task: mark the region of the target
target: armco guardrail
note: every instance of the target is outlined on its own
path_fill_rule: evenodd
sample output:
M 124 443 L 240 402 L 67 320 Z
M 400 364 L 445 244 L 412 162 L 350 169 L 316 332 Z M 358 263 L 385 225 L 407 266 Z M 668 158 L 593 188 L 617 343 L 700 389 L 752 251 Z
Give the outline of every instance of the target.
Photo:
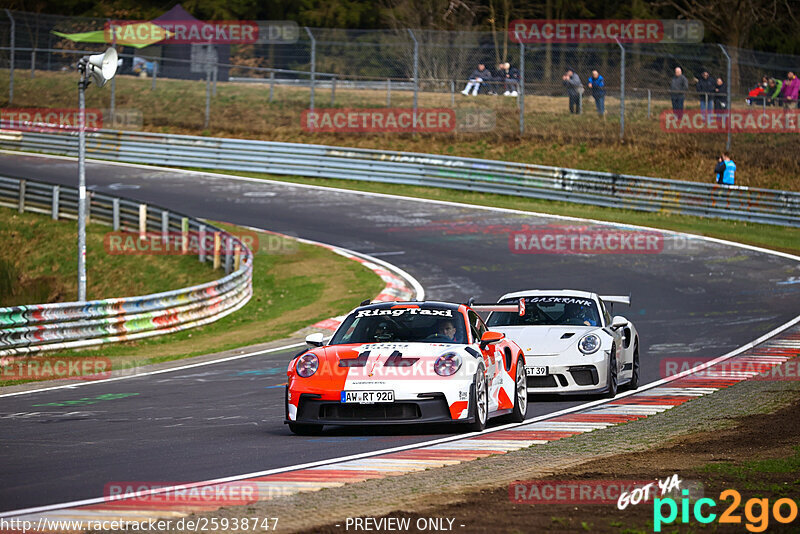
M 800 193 L 690 182 L 489 160 L 316 145 L 149 133 L 98 130 L 87 134 L 87 152 L 93 158 L 162 165 L 259 172 L 275 174 L 386 182 L 519 196 L 646 211 L 658 211 L 800 227 Z M 77 135 L 74 131 L 53 133 L 4 130 L 0 136 L 0 148 L 77 155 Z
M 198 250 L 199 261 L 213 260 L 215 255 L 207 253 L 208 249 L 221 250 L 217 257 L 227 274 L 223 278 L 204 284 L 151 295 L 97 300 L 81 303 L 76 302 L 19 306 L 0 308 L 0 356 L 64 349 L 155 336 L 203 325 L 217 320 L 239 309 L 248 302 L 252 293 L 252 253 L 245 243 L 229 233 L 206 223 L 159 208 L 90 191 L 88 205 L 89 220 L 133 231 L 132 239 L 139 239 L 142 231 L 151 240 L 153 232 L 159 232 L 165 240 L 175 236 L 185 239 L 187 250 Z M 0 177 L 0 205 L 24 211 L 49 214 L 54 218 L 77 219 L 77 189 L 14 178 Z M 219 236 L 220 249 L 205 243 Z

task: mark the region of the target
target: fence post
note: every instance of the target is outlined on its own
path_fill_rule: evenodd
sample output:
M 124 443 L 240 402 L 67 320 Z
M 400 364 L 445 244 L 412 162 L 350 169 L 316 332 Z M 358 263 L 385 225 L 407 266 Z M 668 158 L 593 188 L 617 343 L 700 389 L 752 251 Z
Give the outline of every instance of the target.
M 621 59 L 620 66 L 620 141 L 624 141 L 625 117 L 625 68 L 626 52 L 623 44 L 617 38 L 617 43 L 620 48 Z M 649 108 L 649 98 L 648 100 L 648 110 Z
M 181 250 L 184 255 L 188 252 L 189 244 L 189 221 L 187 217 L 183 217 L 181 220 Z
M 113 231 L 120 231 L 120 203 L 119 198 L 112 198 L 112 219 Z
M 218 68 L 218 64 L 214 64 L 213 71 L 213 91 L 212 93 L 215 98 L 217 95 L 217 90 Z
M 731 108 L 732 104 L 731 99 L 731 59 L 726 49 L 722 44 L 718 44 L 726 58 L 727 62 L 726 78 L 727 86 L 727 104 L 726 109 L 728 114 L 727 127 L 727 135 L 726 150 L 730 151 L 732 134 L 731 127 Z
M 387 78 L 387 101 L 386 106 L 387 108 L 391 106 L 391 78 Z
M 454 80 L 450 80 L 450 84 L 451 102 L 451 107 L 455 107 L 455 96 L 454 98 L 455 90 L 455 84 Z
M 213 251 L 213 270 L 220 268 L 221 262 L 220 254 L 221 250 L 221 237 L 219 232 L 214 232 L 213 235 L 214 240 Z
M 36 53 L 36 49 L 34 48 L 31 52 L 31 79 L 35 79 L 35 69 Z
M 25 209 L 26 182 L 26 180 L 22 179 L 24 180 L 20 180 L 19 184 L 18 213 L 23 213 Z
M 198 249 L 199 251 L 198 258 L 200 262 L 205 262 L 206 256 L 205 252 L 206 242 L 206 236 L 205 225 L 200 224 L 198 228 Z
M 647 115 L 648 119 L 651 118 L 651 91 L 649 88 L 647 91 L 648 96 Z
M 521 137 L 524 133 L 525 128 L 524 117 L 524 112 L 525 108 L 524 103 L 525 81 L 525 71 L 524 67 L 525 63 L 525 50 L 524 43 L 520 39 L 520 78 L 518 98 L 519 112 L 519 132 Z
M 4 9 L 11 22 L 10 35 L 10 61 L 9 84 L 9 105 L 13 104 L 14 75 L 15 57 L 15 20 L 9 9 Z
M 271 71 L 269 76 L 270 80 L 269 85 L 269 95 L 268 102 L 271 103 L 273 102 L 274 92 L 274 87 L 275 75 L 274 71 Z
M 153 66 L 153 74 L 151 84 L 151 90 L 155 90 L 156 89 L 156 85 L 158 69 L 159 65 L 158 61 L 154 61 Z
M 233 240 L 232 236 L 225 237 L 225 273 L 230 275 L 232 265 L 233 255 L 233 251 L 232 244 Z
M 139 236 L 140 240 L 146 239 L 147 223 L 147 204 L 139 204 Z
M 169 239 L 169 212 L 166 210 L 162 210 L 161 224 L 162 236 L 162 242 L 168 243 Z
M 234 264 L 233 269 L 234 271 L 238 271 L 240 267 L 241 255 L 241 246 L 237 243 L 234 247 Z
M 205 110 L 204 125 L 204 129 L 208 129 L 210 122 L 210 109 L 211 87 L 211 69 L 209 63 L 206 66 L 206 95 Z
M 331 107 L 333 107 L 335 103 L 336 80 L 336 79 L 335 75 L 332 79 L 331 86 Z
M 413 40 L 414 44 L 413 65 L 414 90 L 413 103 L 414 124 L 416 124 L 416 120 L 418 105 L 418 98 L 419 80 L 418 78 L 419 50 L 418 42 L 412 30 L 408 28 L 408 32 Z
M 59 216 L 60 192 L 60 186 L 57 185 L 53 187 L 52 193 L 52 197 L 51 214 L 53 220 L 58 220 Z
M 304 27 L 311 41 L 310 75 L 310 110 L 314 111 L 315 98 L 315 94 L 316 54 L 316 41 L 312 33 L 308 27 Z

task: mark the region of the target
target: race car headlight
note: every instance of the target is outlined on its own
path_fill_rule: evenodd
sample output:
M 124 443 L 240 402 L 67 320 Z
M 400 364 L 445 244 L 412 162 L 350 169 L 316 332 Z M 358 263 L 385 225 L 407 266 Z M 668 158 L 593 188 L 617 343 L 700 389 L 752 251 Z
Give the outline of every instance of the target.
M 461 356 L 456 353 L 450 352 L 442 355 L 434 362 L 434 369 L 437 375 L 442 376 L 452 376 L 459 370 L 462 364 Z
M 312 353 L 306 353 L 299 358 L 296 364 L 296 371 L 299 376 L 305 378 L 309 377 L 315 374 L 319 366 L 319 361 L 316 355 Z
M 578 347 L 581 352 L 586 355 L 594 353 L 598 351 L 601 345 L 601 340 L 597 335 L 593 334 L 586 334 L 578 343 Z

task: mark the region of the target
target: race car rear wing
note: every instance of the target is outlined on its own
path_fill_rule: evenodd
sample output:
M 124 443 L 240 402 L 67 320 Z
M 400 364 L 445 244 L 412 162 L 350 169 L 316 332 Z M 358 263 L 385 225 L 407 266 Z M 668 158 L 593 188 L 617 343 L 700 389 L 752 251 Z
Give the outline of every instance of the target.
M 525 302 L 524 298 L 520 298 L 518 303 L 514 304 L 507 304 L 491 303 L 487 304 L 479 303 L 474 303 L 473 298 L 467 304 L 470 308 L 477 312 L 518 312 L 520 316 L 525 316 Z
M 626 296 L 614 296 L 608 295 L 606 296 L 600 295 L 600 299 L 604 302 L 609 303 L 616 303 L 625 304 L 629 306 L 631 305 L 631 299 L 630 295 Z

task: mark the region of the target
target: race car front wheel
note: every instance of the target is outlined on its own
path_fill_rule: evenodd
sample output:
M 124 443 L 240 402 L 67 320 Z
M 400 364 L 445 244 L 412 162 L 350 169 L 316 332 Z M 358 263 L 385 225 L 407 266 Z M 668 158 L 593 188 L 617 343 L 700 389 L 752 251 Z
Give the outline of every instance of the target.
M 488 417 L 488 399 L 488 386 L 487 379 L 482 369 L 478 369 L 472 387 L 472 403 L 473 407 L 471 415 L 474 417 L 474 421 L 467 425 L 467 430 L 474 432 L 484 431 Z
M 618 378 L 615 346 L 612 345 L 611 354 L 609 361 L 608 376 L 608 388 L 606 394 L 606 398 L 613 398 L 617 395 L 618 389 Z
M 527 410 L 528 397 L 527 392 L 527 381 L 524 362 L 521 358 L 516 362 L 515 395 L 513 412 L 509 415 L 508 420 L 516 423 L 524 421 Z

